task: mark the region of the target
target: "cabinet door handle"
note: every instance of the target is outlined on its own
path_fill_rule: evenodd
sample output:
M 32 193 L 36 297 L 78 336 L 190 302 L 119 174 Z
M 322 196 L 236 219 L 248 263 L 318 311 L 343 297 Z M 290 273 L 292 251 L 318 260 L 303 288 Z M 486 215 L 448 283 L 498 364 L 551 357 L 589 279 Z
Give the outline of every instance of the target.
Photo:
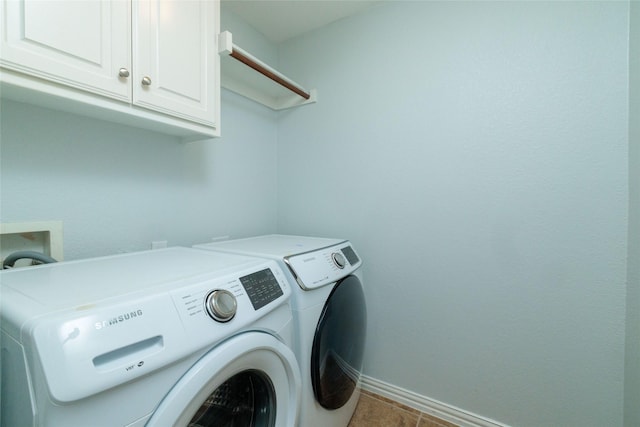
M 120 68 L 119 71 L 119 76 L 125 78 L 129 77 L 130 76 L 130 72 L 125 68 Z
M 142 85 L 148 86 L 151 85 L 151 81 L 150 77 L 146 76 L 144 76 L 141 81 Z

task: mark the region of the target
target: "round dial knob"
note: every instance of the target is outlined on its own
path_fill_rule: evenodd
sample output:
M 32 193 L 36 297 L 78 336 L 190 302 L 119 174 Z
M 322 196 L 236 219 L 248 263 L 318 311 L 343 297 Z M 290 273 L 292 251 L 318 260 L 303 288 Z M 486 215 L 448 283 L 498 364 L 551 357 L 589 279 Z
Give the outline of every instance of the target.
M 344 257 L 341 253 L 333 253 L 332 255 L 332 259 L 334 263 L 338 268 L 342 269 L 346 266 L 346 261 Z
M 219 322 L 226 322 L 231 320 L 235 316 L 237 308 L 237 302 L 235 296 L 230 292 L 226 290 L 215 290 L 210 292 L 206 299 L 206 305 L 207 311 L 210 317 Z

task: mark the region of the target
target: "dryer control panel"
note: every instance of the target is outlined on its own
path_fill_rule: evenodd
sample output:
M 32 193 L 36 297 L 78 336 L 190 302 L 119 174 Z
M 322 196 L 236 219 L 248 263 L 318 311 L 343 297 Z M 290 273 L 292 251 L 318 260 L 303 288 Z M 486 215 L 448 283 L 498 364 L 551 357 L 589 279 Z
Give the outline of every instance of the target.
M 362 261 L 348 241 L 337 245 L 306 253 L 285 257 L 285 261 L 300 287 L 306 290 L 313 289 L 333 283 L 350 274 L 362 265 Z

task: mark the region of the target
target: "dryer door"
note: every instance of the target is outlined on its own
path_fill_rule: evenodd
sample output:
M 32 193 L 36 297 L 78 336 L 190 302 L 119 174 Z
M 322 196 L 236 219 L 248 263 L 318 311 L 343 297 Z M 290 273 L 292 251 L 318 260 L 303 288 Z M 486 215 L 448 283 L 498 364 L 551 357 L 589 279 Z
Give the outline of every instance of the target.
M 164 427 L 168 426 L 183 427 L 288 427 L 296 425 L 300 393 L 300 376 L 298 366 L 294 355 L 288 347 L 271 335 L 257 331 L 243 334 L 224 342 L 207 353 L 189 370 L 171 390 L 156 409 L 146 426 L 151 427 Z
M 366 331 L 366 308 L 363 290 L 360 280 L 355 275 L 350 275 L 336 284 L 323 308 L 314 338 L 311 360 L 311 373 L 313 388 L 316 399 L 325 409 L 338 409 L 348 402 L 357 385 L 361 373 Z

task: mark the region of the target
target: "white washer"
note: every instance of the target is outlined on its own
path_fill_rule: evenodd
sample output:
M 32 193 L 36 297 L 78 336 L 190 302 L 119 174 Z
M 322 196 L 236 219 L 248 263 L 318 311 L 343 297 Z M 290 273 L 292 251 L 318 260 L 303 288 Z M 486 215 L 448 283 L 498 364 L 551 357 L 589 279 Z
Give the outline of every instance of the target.
M 295 356 L 292 350 L 293 322 L 289 301 L 291 288 L 280 267 L 273 261 L 242 256 L 207 252 L 189 248 L 166 249 L 3 271 L 0 275 L 2 367 L 1 426 L 87 427 L 254 426 L 290 427 L 296 424 L 299 406 L 301 379 Z
M 296 329 L 295 351 L 302 374 L 302 400 L 299 427 L 347 427 L 360 395 L 359 386 L 366 332 L 366 309 L 360 268 L 362 261 L 348 241 L 344 240 L 280 235 L 264 236 L 199 245 L 195 248 L 262 257 L 278 261 L 293 286 L 292 304 Z

